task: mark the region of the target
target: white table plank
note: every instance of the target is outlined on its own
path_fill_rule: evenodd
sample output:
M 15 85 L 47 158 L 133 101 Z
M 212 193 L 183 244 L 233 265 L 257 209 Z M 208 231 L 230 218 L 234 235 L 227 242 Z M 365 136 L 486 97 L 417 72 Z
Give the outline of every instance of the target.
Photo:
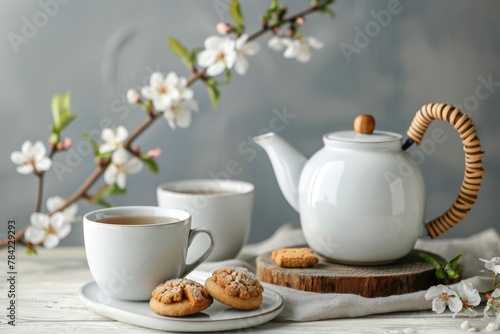
M 118 322 L 101 316 L 87 309 L 81 302 L 78 296 L 78 291 L 82 285 L 92 280 L 86 261 L 84 249 L 80 247 L 62 247 L 54 250 L 39 250 L 38 256 L 27 256 L 22 249 L 17 249 L 16 260 L 17 277 L 16 324 L 15 333 L 114 333 L 157 333 L 159 332 Z M 270 322 L 253 328 L 235 331 L 241 333 L 281 333 L 285 334 L 317 332 L 334 333 L 402 333 L 407 328 L 412 328 L 418 333 L 437 333 L 450 332 L 465 333 L 460 328 L 460 323 L 467 318 L 453 319 L 449 313 L 438 315 L 430 311 L 395 313 L 351 319 L 340 319 L 300 323 L 296 322 Z M 0 287 L 0 307 L 5 310 L 8 301 L 3 278 Z M 0 333 L 13 333 L 12 328 L 6 324 L 5 315 L 0 314 Z M 484 331 L 488 321 L 479 317 L 468 319 L 471 323 Z M 0 252 L 0 261 L 6 269 L 7 251 L 3 248 Z

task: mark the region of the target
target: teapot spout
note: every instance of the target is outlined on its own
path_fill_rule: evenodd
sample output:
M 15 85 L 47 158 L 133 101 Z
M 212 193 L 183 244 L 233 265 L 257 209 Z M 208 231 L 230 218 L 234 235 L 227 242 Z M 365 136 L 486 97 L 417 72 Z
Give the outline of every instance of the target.
M 300 176 L 305 163 L 307 161 L 305 157 L 287 142 L 275 133 L 271 132 L 253 138 L 253 141 L 264 149 L 268 155 L 271 161 L 279 186 L 284 196 L 290 205 L 299 213 L 299 203 L 298 192 Z

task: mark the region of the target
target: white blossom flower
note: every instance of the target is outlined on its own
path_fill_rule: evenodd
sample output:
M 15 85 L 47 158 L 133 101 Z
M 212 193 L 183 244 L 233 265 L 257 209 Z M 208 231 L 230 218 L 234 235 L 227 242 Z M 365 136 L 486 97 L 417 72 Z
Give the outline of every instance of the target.
M 129 89 L 127 92 L 127 99 L 130 104 L 137 104 L 141 101 L 141 97 L 139 93 L 134 89 Z
M 488 260 L 480 258 L 478 259 L 485 263 L 485 268 L 497 274 L 500 274 L 500 257 L 495 257 L 489 260 Z
M 35 212 L 30 216 L 31 225 L 26 228 L 25 237 L 27 241 L 35 245 L 42 243 L 44 247 L 50 249 L 54 248 L 59 244 L 60 240 L 66 237 L 71 232 L 71 224 L 66 220 L 64 215 L 61 211 L 49 216 L 46 214 Z
M 53 212 L 58 210 L 63 206 L 66 201 L 65 199 L 59 196 L 53 196 L 48 198 L 47 197 L 46 204 L 47 209 L 49 212 Z M 78 211 L 78 207 L 76 203 L 73 203 L 63 210 L 61 211 L 64 216 L 66 221 L 71 223 L 72 222 L 76 221 L 76 215 Z
M 162 73 L 155 72 L 150 75 L 150 86 L 146 86 L 141 89 L 142 95 L 146 98 L 152 100 L 155 109 L 159 111 L 167 111 L 173 102 L 180 99 L 192 99 L 193 95 L 193 91 L 188 87 L 186 78 L 177 76 L 175 72 L 169 72 L 165 78 Z
M 292 40 L 288 37 L 274 36 L 268 42 L 268 46 L 275 51 L 282 51 L 286 49 L 291 43 Z
M 490 316 L 493 316 L 500 315 L 500 289 L 496 288 L 491 295 L 487 296 L 487 302 L 483 312 L 486 319 Z
M 112 162 L 107 168 L 104 174 L 104 180 L 106 184 L 111 185 L 115 184 L 121 189 L 125 189 L 126 185 L 126 179 L 128 175 L 134 174 L 139 172 L 142 168 L 142 162 L 137 158 L 133 157 L 132 159 L 128 160 L 128 152 L 123 148 L 119 148 L 113 152 L 112 158 Z
M 46 171 L 50 169 L 52 162 L 50 158 L 46 156 L 46 149 L 43 143 L 40 141 L 36 141 L 34 145 L 30 140 L 24 142 L 21 148 L 21 151 L 16 151 L 12 152 L 10 158 L 13 163 L 19 165 L 16 170 L 22 174 L 28 174 L 33 172 L 37 172 Z
M 466 320 L 461 323 L 460 328 L 465 331 L 466 331 L 472 328 L 472 324 L 471 326 L 470 321 Z
M 298 61 L 304 63 L 309 61 L 311 57 L 311 52 L 310 48 L 316 49 L 320 49 L 324 46 L 322 42 L 317 39 L 318 38 L 307 36 L 302 36 L 291 41 L 291 42 L 287 47 L 284 53 L 284 58 L 294 58 Z
M 248 56 L 252 56 L 256 54 L 260 49 L 259 44 L 253 41 L 247 42 L 249 36 L 246 34 L 242 34 L 235 42 L 235 47 L 237 54 L 237 58 L 234 67 L 235 71 L 240 75 L 242 75 L 246 73 L 248 69 L 249 65 L 247 58 Z
M 216 76 L 224 72 L 225 68 L 231 69 L 235 63 L 237 58 L 237 54 L 235 48 L 235 41 L 228 38 L 229 37 L 211 36 L 204 41 L 205 50 L 201 51 L 197 56 L 197 60 L 200 66 L 207 68 L 207 74 L 210 76 Z
M 467 281 L 461 281 L 458 286 L 458 292 L 460 299 L 462 303 L 462 310 L 471 317 L 476 317 L 477 313 L 471 306 L 476 306 L 480 304 L 481 300 L 479 293 L 473 286 L 471 282 Z M 457 313 L 459 312 L 455 312 L 454 317 Z
M 432 300 L 432 310 L 438 313 L 443 313 L 447 305 L 453 313 L 459 313 L 462 309 L 462 302 L 455 292 L 447 287 L 443 285 L 437 285 L 439 286 L 434 286 L 428 289 L 425 295 L 426 300 Z
M 128 138 L 128 132 L 126 128 L 122 126 L 118 126 L 116 129 L 106 128 L 102 130 L 101 136 L 104 143 L 100 145 L 99 150 L 100 154 L 111 152 L 122 146 L 123 142 Z
M 321 49 L 324 45 L 321 41 L 314 37 L 308 36 L 301 36 L 294 39 L 283 37 L 276 36 L 268 41 L 268 46 L 276 51 L 280 51 L 285 50 L 283 54 L 285 58 L 294 58 L 298 61 L 304 63 L 309 61 L 311 57 L 311 48 L 316 49 Z
M 198 105 L 196 101 L 192 99 L 184 100 L 174 101 L 170 108 L 164 114 L 164 116 L 168 122 L 169 126 L 173 129 L 177 127 L 182 128 L 186 128 L 190 126 L 191 120 L 191 111 L 198 111 Z
M 487 332 L 491 332 L 498 331 L 500 328 L 500 316 L 497 316 L 496 320 L 493 322 L 488 323 L 488 324 L 485 329 Z

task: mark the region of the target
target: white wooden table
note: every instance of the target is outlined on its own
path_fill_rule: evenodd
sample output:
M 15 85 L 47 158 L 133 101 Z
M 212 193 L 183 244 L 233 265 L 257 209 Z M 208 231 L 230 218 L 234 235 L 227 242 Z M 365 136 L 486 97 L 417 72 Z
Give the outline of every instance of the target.
M 3 269 L 0 284 L 0 333 L 158 333 L 158 331 L 134 326 L 112 320 L 99 315 L 86 308 L 79 299 L 78 292 L 81 286 L 92 280 L 88 267 L 83 247 L 61 247 L 53 250 L 39 250 L 39 255 L 29 256 L 25 254 L 24 249 L 18 248 L 16 254 L 16 312 L 15 327 L 8 325 L 7 310 L 9 301 L 8 294 L 9 287 L 8 282 L 7 249 L 0 249 L 0 262 Z M 359 318 L 330 320 L 310 322 L 270 322 L 256 327 L 236 331 L 251 333 L 307 333 L 311 332 L 344 333 L 404 333 L 404 329 L 411 328 L 417 333 L 446 333 L 451 332 L 466 333 L 459 328 L 464 318 L 453 319 L 449 313 L 438 315 L 431 311 L 395 313 Z M 488 321 L 480 317 L 470 319 L 473 326 L 478 327 L 483 333 Z

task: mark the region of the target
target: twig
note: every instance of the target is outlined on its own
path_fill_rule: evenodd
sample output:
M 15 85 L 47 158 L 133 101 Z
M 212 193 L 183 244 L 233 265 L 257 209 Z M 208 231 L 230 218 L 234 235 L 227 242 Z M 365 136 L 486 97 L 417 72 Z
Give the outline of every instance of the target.
M 82 197 L 87 191 L 100 177 L 104 172 L 107 167 L 110 163 L 110 160 L 107 160 L 99 165 L 84 183 L 74 192 L 58 210 L 50 212 L 49 215 L 51 215 L 58 211 L 62 211 Z
M 61 207 L 54 211 L 49 212 L 48 215 L 52 215 L 56 212 L 61 211 L 80 199 L 86 197 L 88 191 L 101 176 L 109 165 L 111 161 L 108 159 L 101 162 L 91 175 L 87 179 L 65 202 Z M 251 41 L 270 31 L 287 23 L 293 23 L 299 17 L 304 17 L 324 8 L 326 6 L 313 5 L 312 6 L 296 14 L 286 18 L 281 18 L 278 23 L 271 26 L 266 25 L 259 30 L 249 36 L 248 41 Z M 132 134 L 124 143 L 124 148 L 132 152 L 131 147 L 132 143 L 162 115 L 162 112 L 156 113 L 149 112 L 148 117 Z M 190 86 L 198 80 L 207 81 L 206 72 L 206 68 L 197 69 L 193 65 L 192 70 L 193 74 L 187 80 L 187 85 Z M 36 207 L 36 212 L 40 212 L 42 203 L 44 171 L 36 174 L 39 179 Z M 16 241 L 23 237 L 29 224 L 16 233 L 15 238 Z M 8 246 L 8 239 L 0 240 L 0 248 Z M 49 155 L 51 159 L 58 150 L 53 148 Z
M 149 117 L 134 131 L 130 137 L 125 141 L 124 146 L 125 149 L 129 150 L 131 149 L 131 145 L 135 139 L 137 139 L 150 125 L 154 123 L 154 121 L 163 113 L 158 113 L 156 114 L 148 114 Z
M 251 41 L 259 37 L 264 34 L 268 31 L 272 30 L 277 27 L 279 27 L 287 23 L 293 23 L 299 17 L 303 17 L 313 13 L 324 8 L 323 6 L 314 5 L 296 14 L 286 18 L 282 18 L 279 22 L 274 25 L 270 26 L 266 26 L 262 28 L 258 31 L 254 33 L 249 36 L 247 41 Z
M 41 210 L 43 194 L 44 174 L 45 173 L 41 173 L 37 172 L 35 175 L 37 176 L 38 180 L 38 187 L 36 203 L 35 208 L 35 212 L 40 212 Z

